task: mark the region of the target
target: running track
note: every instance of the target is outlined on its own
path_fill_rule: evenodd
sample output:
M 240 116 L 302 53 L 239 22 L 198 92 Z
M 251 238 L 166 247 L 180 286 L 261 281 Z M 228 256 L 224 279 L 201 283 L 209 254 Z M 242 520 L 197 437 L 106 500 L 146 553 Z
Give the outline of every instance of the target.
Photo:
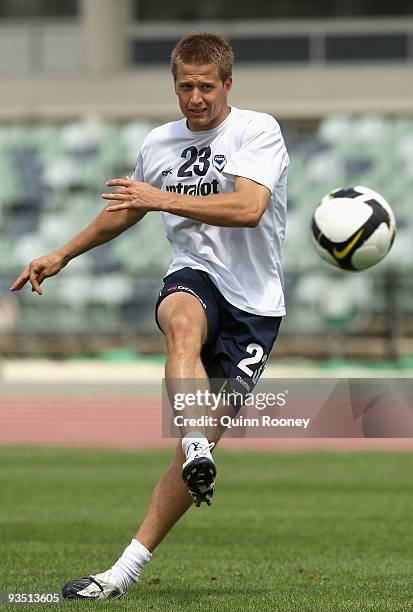
M 117 395 L 113 393 L 113 388 L 108 394 L 101 388 L 99 393 L 76 394 L 31 392 L 27 390 L 23 393 L 0 393 L 0 445 L 52 446 L 136 449 L 170 447 L 176 445 L 176 439 L 162 438 L 161 399 L 152 395 L 126 395 L 121 392 Z M 295 439 L 278 438 L 244 439 L 228 438 L 222 441 L 221 445 L 227 448 L 248 449 L 299 450 L 325 448 L 348 450 L 354 449 L 365 450 L 375 449 L 404 450 L 409 451 L 413 450 L 413 438 L 387 438 L 371 439 L 349 438 L 343 439 L 319 438 Z

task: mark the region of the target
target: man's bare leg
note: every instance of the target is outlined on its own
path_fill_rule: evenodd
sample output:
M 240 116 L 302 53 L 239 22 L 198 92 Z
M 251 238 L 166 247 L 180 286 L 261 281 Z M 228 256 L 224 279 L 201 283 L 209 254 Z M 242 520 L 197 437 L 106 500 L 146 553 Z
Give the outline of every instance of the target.
M 165 378 L 167 391 L 175 416 L 179 416 L 183 423 L 179 428 L 182 439 L 195 428 L 187 425 L 185 419 L 192 419 L 204 416 L 208 410 L 199 402 L 195 405 L 184 405 L 182 410 L 175 410 L 175 397 L 185 398 L 198 392 L 209 390 L 209 381 L 201 357 L 201 350 L 207 336 L 207 322 L 205 310 L 193 295 L 183 292 L 178 292 L 170 295 L 163 300 L 158 309 L 158 320 L 165 337 L 167 352 L 165 368 Z M 203 426 L 196 429 L 204 436 L 206 432 Z
M 150 559 L 152 552 L 179 519 L 192 504 L 192 498 L 182 478 L 182 468 L 185 458 L 180 441 L 171 465 L 155 486 L 144 518 L 130 545 L 126 548 L 123 554 L 113 566 L 107 571 L 88 578 L 71 581 L 63 587 L 64 596 L 68 598 L 83 598 L 96 599 L 120 596 L 138 579 L 142 568 Z M 177 293 L 167 297 L 159 307 L 158 318 L 165 335 L 167 346 L 166 377 L 175 380 L 204 380 L 208 384 L 207 376 L 200 355 L 202 346 L 206 339 L 207 327 L 205 312 L 195 297 L 184 293 Z M 222 431 L 208 429 L 208 441 L 217 443 Z
M 155 548 L 167 534 L 173 526 L 192 504 L 192 499 L 188 489 L 182 479 L 182 467 L 185 457 L 181 447 L 181 443 L 179 440 L 179 445 L 172 463 L 165 474 L 161 478 L 154 488 L 150 502 L 145 516 L 137 532 L 134 537 L 146 547 L 151 553 Z
M 207 375 L 200 356 L 202 346 L 206 340 L 207 332 L 207 321 L 205 312 L 198 299 L 188 293 L 178 292 L 172 294 L 163 300 L 158 309 L 158 320 L 165 337 L 167 352 L 165 371 L 165 378 L 175 380 L 184 379 L 188 380 L 207 379 Z
M 197 380 L 203 379 L 207 380 L 207 375 L 201 360 L 200 353 L 202 345 L 205 340 L 207 331 L 205 314 L 203 309 L 196 298 L 186 293 L 175 293 L 164 300 L 158 309 L 158 318 L 166 339 L 167 347 L 166 378 L 178 380 L 183 378 Z M 182 467 L 185 457 L 179 442 L 172 464 L 155 487 L 145 516 L 135 536 L 151 553 L 173 526 L 192 504 L 192 499 L 182 479 Z M 217 443 L 222 432 L 215 428 L 203 429 L 209 442 Z

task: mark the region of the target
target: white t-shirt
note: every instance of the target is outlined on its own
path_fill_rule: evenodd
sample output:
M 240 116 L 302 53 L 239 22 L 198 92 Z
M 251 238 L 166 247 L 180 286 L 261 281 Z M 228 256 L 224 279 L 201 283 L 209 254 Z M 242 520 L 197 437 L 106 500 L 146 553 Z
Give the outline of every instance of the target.
M 280 316 L 285 314 L 281 260 L 281 245 L 285 234 L 287 171 L 289 159 L 279 125 L 271 115 L 232 107 L 228 117 L 217 127 L 206 131 L 194 132 L 188 129 L 186 119 L 168 123 L 152 130 L 144 140 L 133 177 L 136 180 L 146 182 L 162 190 L 202 196 L 234 191 L 234 184 L 237 176 L 245 177 L 265 186 L 272 192 L 269 204 L 256 228 L 229 228 L 210 225 L 168 213 L 162 213 L 166 234 L 172 246 L 172 259 L 167 275 L 187 266 L 207 272 L 226 300 L 238 308 L 251 313 L 268 316 Z

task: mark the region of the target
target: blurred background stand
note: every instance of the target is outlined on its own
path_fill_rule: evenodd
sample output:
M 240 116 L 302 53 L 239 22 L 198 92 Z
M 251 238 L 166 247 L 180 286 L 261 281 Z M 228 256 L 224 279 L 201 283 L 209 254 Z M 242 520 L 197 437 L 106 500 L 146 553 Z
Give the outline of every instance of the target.
M 185 0 L 152 2 L 148 0 L 0 0 L 0 74 L 3 82 L 0 109 L 0 280 L 3 293 L 32 258 L 57 248 L 90 222 L 104 206 L 99 197 L 108 178 L 132 173 L 142 141 L 154 126 L 180 117 L 169 68 L 169 53 L 178 39 L 189 31 L 210 30 L 224 35 L 235 49 L 234 85 L 230 100 L 233 105 L 268 112 L 280 121 L 290 154 L 288 226 L 284 248 L 285 281 L 288 313 L 275 349 L 278 359 L 355 360 L 411 368 L 413 361 L 413 230 L 411 208 L 413 181 L 413 43 L 413 8 L 408 1 L 352 2 L 315 0 L 311 3 L 265 2 L 252 4 L 243 0 L 198 4 Z M 10 357 L 50 357 L 116 355 L 123 348 L 131 355 L 146 355 L 163 352 L 163 340 L 154 322 L 154 303 L 171 254 L 159 215 L 153 213 L 118 239 L 76 259 L 57 277 L 46 281 L 42 298 L 26 290 L 11 297 L 16 318 L 15 325 L 0 329 L 0 354 Z M 382 193 L 396 212 L 397 237 L 389 256 L 376 267 L 360 274 L 337 272 L 319 260 L 311 244 L 310 218 L 321 197 L 336 187 L 363 184 Z

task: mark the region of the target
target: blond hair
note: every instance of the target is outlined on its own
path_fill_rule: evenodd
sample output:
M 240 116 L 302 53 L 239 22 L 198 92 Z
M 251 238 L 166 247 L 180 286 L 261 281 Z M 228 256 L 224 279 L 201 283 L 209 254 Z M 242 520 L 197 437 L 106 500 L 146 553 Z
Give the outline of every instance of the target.
M 184 37 L 177 43 L 172 52 L 171 57 L 171 69 L 174 79 L 177 79 L 178 66 L 181 64 L 193 64 L 197 65 L 214 64 L 217 66 L 219 76 L 223 83 L 232 75 L 232 66 L 234 59 L 234 53 L 229 43 L 217 34 L 205 32 L 194 32 Z

